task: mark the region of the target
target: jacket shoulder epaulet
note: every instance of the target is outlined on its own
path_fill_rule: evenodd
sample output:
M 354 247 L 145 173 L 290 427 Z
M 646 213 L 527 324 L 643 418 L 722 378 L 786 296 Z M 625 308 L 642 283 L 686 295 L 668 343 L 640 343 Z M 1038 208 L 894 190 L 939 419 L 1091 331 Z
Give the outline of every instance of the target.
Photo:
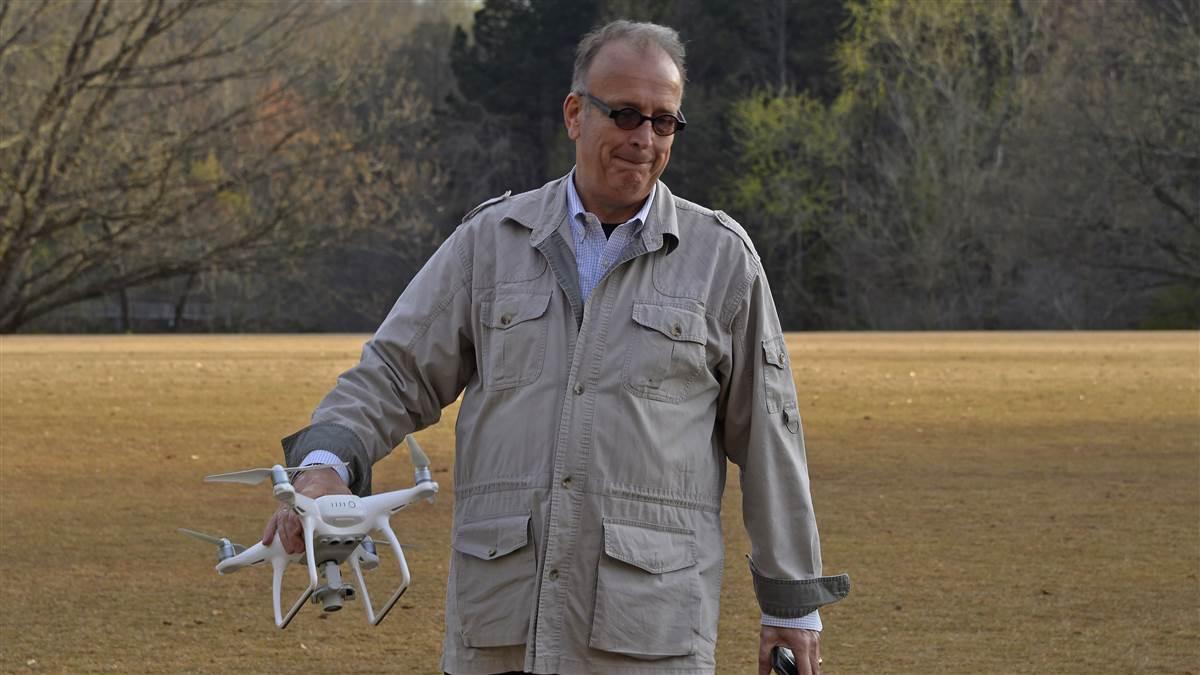
M 748 234 L 739 223 L 723 211 L 714 209 L 713 213 L 718 223 L 738 236 L 755 260 L 761 260 Z
M 478 205 L 471 210 L 463 217 L 462 222 L 466 222 L 485 209 L 493 205 L 508 199 L 511 195 L 513 191 L 509 190 L 501 195 L 494 197 L 483 202 Z

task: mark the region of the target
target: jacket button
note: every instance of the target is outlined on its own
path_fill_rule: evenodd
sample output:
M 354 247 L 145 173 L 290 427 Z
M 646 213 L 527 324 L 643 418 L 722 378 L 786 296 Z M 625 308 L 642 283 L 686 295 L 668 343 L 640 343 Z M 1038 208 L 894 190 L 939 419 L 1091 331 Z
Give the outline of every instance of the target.
M 682 330 L 680 326 L 678 324 L 674 325 L 672 331 L 674 336 L 678 337 L 682 334 Z
M 500 320 L 501 325 L 508 326 L 511 322 L 511 316 L 506 314 L 501 317 Z
M 581 395 L 584 393 L 584 389 L 583 384 L 577 383 L 573 390 L 576 395 Z
M 780 351 L 778 355 L 778 357 L 781 363 L 785 361 L 786 357 L 785 352 L 781 351 Z
M 559 573 L 557 569 L 551 569 L 548 575 L 549 579 L 551 580 L 555 580 L 559 577 Z
M 488 550 L 487 554 L 489 558 L 495 556 L 497 552 L 496 548 L 492 548 Z
M 572 483 L 572 478 L 568 475 L 562 479 L 561 483 L 563 487 L 569 489 Z

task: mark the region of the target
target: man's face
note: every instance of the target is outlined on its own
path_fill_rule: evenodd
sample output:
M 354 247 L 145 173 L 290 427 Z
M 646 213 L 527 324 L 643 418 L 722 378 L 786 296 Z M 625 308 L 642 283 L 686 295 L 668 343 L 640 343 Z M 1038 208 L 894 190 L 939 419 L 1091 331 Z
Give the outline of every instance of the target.
M 667 165 L 674 136 L 660 136 L 654 133 L 648 121 L 632 130 L 623 130 L 585 97 L 572 93 L 564 103 L 564 118 L 569 137 L 576 142 L 576 186 L 586 208 L 606 222 L 621 222 L 634 215 Z M 679 71 L 666 53 L 654 46 L 642 51 L 628 43 L 619 41 L 604 46 L 596 55 L 587 74 L 587 91 L 613 109 L 631 107 L 648 116 L 679 113 L 683 88 Z

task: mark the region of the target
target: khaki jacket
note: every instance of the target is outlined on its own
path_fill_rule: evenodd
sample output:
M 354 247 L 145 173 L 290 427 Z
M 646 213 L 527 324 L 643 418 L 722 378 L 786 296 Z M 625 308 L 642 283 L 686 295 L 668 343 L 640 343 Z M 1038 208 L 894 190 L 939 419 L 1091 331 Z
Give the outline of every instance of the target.
M 729 217 L 675 197 L 661 182 L 645 226 L 583 304 L 572 250 L 560 233 L 568 211 L 564 178 L 531 192 L 494 199 L 473 210 L 410 284 L 353 366 L 319 405 L 309 427 L 283 441 L 290 463 L 315 449 L 327 449 L 350 463 L 353 491 L 369 493 L 371 468 L 409 433 L 438 422 L 442 408 L 463 394 L 456 427 L 453 548 L 447 593 L 443 669 L 457 675 L 523 670 L 538 673 L 713 673 L 723 555 L 720 509 L 728 458 L 740 469 L 745 524 L 752 543 L 751 572 L 763 612 L 795 618 L 843 597 L 850 587 L 847 576 L 823 577 L 795 391 L 784 339 L 760 261 L 743 229 Z

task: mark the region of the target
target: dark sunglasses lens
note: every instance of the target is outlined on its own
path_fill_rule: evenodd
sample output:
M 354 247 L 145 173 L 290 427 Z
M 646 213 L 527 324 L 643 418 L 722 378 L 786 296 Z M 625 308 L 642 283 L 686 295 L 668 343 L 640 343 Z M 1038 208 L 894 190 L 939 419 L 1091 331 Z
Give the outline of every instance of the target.
M 642 116 L 640 112 L 632 108 L 625 108 L 618 111 L 614 119 L 618 127 L 624 130 L 633 130 L 642 124 Z
M 665 136 L 675 134 L 677 127 L 677 119 L 669 115 L 663 115 L 654 118 L 652 121 L 654 131 L 659 135 Z

